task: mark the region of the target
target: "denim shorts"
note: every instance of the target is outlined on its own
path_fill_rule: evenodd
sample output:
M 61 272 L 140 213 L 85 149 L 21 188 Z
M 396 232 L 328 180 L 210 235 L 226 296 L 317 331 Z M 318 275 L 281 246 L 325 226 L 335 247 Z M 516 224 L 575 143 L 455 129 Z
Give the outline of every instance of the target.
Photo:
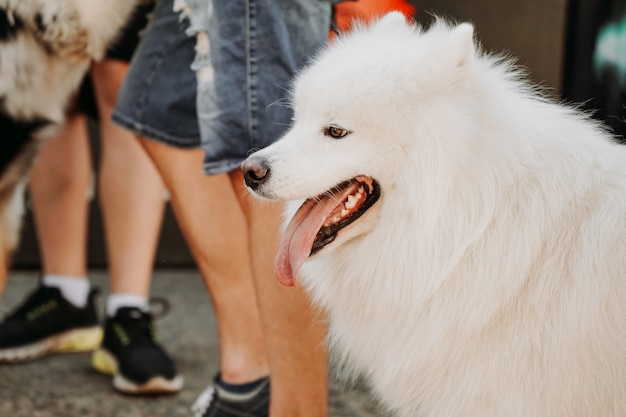
M 294 75 L 327 39 L 331 21 L 332 0 L 158 0 L 153 19 L 138 47 L 119 95 L 113 117 L 115 122 L 143 136 L 180 147 L 193 147 L 201 144 L 205 152 L 204 169 L 207 176 L 235 170 L 250 153 L 272 143 L 279 138 L 292 121 L 292 109 L 285 104 L 286 92 Z
M 196 104 L 196 90 L 197 84 L 195 74 L 190 67 L 195 55 L 195 40 L 185 34 L 190 24 L 173 11 L 173 0 L 158 0 L 147 27 L 132 59 L 124 82 L 119 92 L 112 118 L 114 122 L 144 137 L 160 141 L 170 145 L 186 148 L 199 147 L 200 141 Z
M 190 19 L 189 35 L 197 38 L 197 55 L 192 66 L 198 76 L 197 107 L 202 146 L 205 152 L 204 171 L 209 175 L 234 170 L 250 153 L 276 141 L 288 127 L 292 118 L 292 109 L 284 102 L 293 76 L 314 52 L 326 42 L 330 27 L 332 10 L 330 1 L 312 0 L 177 0 L 177 4 Z

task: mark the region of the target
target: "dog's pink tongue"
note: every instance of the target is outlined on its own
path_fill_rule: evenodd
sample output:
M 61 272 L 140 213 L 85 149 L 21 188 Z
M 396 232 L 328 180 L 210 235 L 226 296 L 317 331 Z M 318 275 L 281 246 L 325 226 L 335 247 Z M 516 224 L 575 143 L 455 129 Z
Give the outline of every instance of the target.
M 326 195 L 305 201 L 292 218 L 283 235 L 275 262 L 275 273 L 279 281 L 285 286 L 295 286 L 296 276 L 300 268 L 309 255 L 318 232 L 322 227 L 330 215 L 354 187 L 347 187 L 335 195 Z
M 283 285 L 290 286 L 294 286 L 296 281 L 295 277 L 298 271 L 310 253 L 316 235 L 330 213 L 337 204 L 325 197 L 323 201 L 307 200 L 298 210 L 289 223 L 283 235 L 275 262 L 275 271 L 277 278 Z

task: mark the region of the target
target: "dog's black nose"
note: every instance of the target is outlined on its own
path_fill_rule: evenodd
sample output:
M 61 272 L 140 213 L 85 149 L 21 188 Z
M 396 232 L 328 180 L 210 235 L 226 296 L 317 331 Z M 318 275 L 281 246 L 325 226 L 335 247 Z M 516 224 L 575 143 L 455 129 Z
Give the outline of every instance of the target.
M 243 172 L 246 185 L 252 189 L 255 190 L 262 184 L 266 181 L 269 176 L 270 169 L 266 161 L 262 159 L 250 158 L 243 162 L 241 168 Z

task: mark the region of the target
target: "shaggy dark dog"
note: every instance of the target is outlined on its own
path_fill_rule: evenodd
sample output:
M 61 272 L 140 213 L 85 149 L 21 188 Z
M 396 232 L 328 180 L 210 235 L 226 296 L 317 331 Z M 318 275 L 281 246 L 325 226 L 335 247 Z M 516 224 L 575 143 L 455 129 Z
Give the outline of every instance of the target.
M 118 33 L 136 5 L 136 0 L 0 0 L 0 294 L 4 287 L 11 253 L 17 244 L 23 206 L 23 192 L 28 172 L 42 141 L 54 133 L 54 128 L 63 122 L 68 103 L 77 90 L 92 61 L 102 58 L 108 46 Z

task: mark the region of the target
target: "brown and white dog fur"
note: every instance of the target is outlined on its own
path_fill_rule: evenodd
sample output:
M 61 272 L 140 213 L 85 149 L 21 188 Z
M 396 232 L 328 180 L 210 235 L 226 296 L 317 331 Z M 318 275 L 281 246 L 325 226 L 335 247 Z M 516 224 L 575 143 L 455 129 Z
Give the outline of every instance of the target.
M 28 172 L 42 141 L 54 132 L 54 128 L 63 122 L 68 104 L 76 92 L 92 61 L 103 57 L 108 46 L 115 38 L 137 4 L 136 0 L 0 0 L 0 294 L 4 288 L 11 253 L 17 244 L 23 208 L 23 191 Z

